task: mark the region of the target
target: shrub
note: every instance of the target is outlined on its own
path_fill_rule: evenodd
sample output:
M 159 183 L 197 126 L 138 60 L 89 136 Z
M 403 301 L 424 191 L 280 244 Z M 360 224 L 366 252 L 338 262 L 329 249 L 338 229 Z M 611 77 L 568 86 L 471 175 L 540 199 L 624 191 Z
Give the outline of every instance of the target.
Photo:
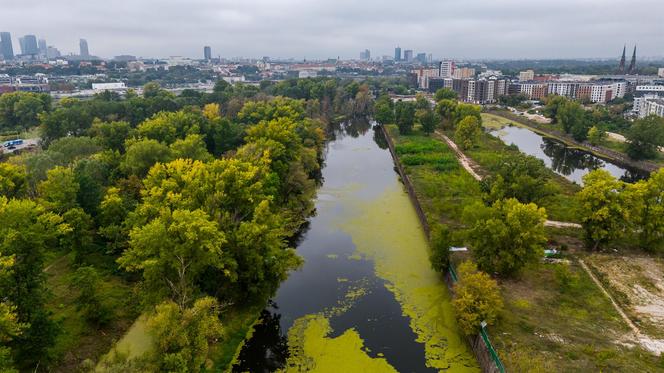
M 481 322 L 485 321 L 488 325 L 492 325 L 495 321 L 503 308 L 503 303 L 497 283 L 487 274 L 477 270 L 477 266 L 469 260 L 460 265 L 458 269 L 459 279 L 455 289 L 456 291 L 453 304 L 459 326 L 464 334 L 469 335 L 473 335 L 477 333 L 480 327 Z

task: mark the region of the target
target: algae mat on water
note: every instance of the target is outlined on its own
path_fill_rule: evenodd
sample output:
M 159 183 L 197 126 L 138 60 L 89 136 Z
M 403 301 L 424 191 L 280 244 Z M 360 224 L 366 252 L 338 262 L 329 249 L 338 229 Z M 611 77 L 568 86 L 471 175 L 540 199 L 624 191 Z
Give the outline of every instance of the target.
M 372 358 L 365 352 L 363 341 L 355 329 L 348 329 L 341 335 L 335 338 L 329 338 L 328 335 L 331 331 L 329 320 L 321 315 L 307 315 L 295 321 L 288 334 L 289 350 L 291 354 L 288 360 L 286 371 L 309 372 L 397 372 L 384 358 Z
M 368 201 L 348 201 L 345 208 L 352 209 L 351 218 L 339 222 L 340 228 L 350 234 L 357 249 L 358 253 L 374 262 L 377 276 L 385 280 L 389 289 L 401 305 L 403 313 L 410 318 L 410 327 L 418 336 L 417 342 L 424 343 L 427 366 L 452 372 L 478 372 L 479 368 L 471 352 L 462 338 L 455 319 L 448 291 L 439 274 L 430 268 L 428 245 L 414 209 L 402 185 L 396 182 Z

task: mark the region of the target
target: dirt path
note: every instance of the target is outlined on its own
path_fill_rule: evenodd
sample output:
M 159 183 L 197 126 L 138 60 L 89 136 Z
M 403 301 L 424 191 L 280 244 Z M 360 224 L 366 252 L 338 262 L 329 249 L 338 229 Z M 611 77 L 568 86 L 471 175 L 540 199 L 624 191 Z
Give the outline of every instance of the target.
M 610 301 L 623 320 L 625 321 L 632 331 L 632 332 L 623 337 L 632 342 L 634 342 L 640 345 L 645 349 L 659 356 L 664 352 L 664 340 L 651 338 L 651 337 L 641 332 L 641 331 L 632 321 L 603 286 L 599 280 L 595 276 L 583 260 L 579 258 L 579 262 L 581 266 L 599 288 Z
M 440 131 L 436 130 L 435 133 L 436 137 L 445 141 L 454 152 L 458 160 L 465 170 L 478 181 L 482 181 L 482 176 L 478 173 L 481 172 L 481 167 L 465 155 L 452 140 Z M 581 225 L 576 223 L 547 220 L 545 226 L 560 228 L 581 228 Z

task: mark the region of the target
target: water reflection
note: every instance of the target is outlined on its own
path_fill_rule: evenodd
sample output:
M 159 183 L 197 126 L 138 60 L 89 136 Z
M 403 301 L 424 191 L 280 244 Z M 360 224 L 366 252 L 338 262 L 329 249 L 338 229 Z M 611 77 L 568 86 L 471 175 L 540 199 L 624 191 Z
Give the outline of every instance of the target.
M 593 170 L 604 169 L 615 177 L 627 182 L 633 182 L 648 177 L 647 173 L 634 168 L 624 167 L 599 158 L 591 153 L 578 149 L 569 147 L 563 143 L 550 138 L 546 138 L 526 128 L 510 126 L 498 130 L 490 131 L 491 134 L 503 140 L 506 144 L 515 145 L 524 153 L 535 157 L 544 161 L 545 165 L 555 172 L 571 181 L 581 184 L 583 176 Z
M 352 217 L 345 199 L 360 200 L 371 199 L 385 189 L 399 182 L 384 139 L 377 130 L 372 130 L 372 123 L 364 119 L 331 126 L 325 157 L 325 167 L 322 171 L 323 186 L 319 189 L 316 204 L 316 214 L 298 241 L 297 251 L 305 260 L 304 266 L 291 274 L 280 286 L 268 307 L 262 312 L 260 321 L 241 351 L 233 371 L 269 372 L 284 368 L 288 355 L 287 333 L 296 320 L 306 315 L 323 313 L 328 317 L 333 331 L 328 337 L 335 338 L 348 329 L 354 328 L 364 341 L 365 353 L 372 357 L 383 357 L 400 372 L 430 372 L 435 370 L 426 367 L 424 344 L 417 342 L 417 336 L 410 327 L 410 322 L 384 280 L 376 277 L 374 263 L 366 259 L 358 259 L 352 237 L 335 227 L 338 221 Z M 349 294 L 361 294 L 350 304 L 343 303 Z M 330 311 L 338 309 L 341 304 L 343 311 Z

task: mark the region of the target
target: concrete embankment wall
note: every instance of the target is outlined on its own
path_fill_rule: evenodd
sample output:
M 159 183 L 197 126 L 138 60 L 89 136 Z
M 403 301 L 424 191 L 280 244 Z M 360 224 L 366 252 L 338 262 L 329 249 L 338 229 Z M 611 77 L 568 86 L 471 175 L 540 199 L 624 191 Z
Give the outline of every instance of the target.
M 383 134 L 388 146 L 390 152 L 392 156 L 395 167 L 408 193 L 410 199 L 420 220 L 421 225 L 428 239 L 430 235 L 430 227 L 428 221 L 415 192 L 414 188 L 399 159 L 396 153 L 394 144 L 383 125 L 378 125 L 379 129 Z M 497 365 L 491 356 L 489 349 L 480 334 L 475 335 L 466 339 L 473 352 L 483 372 L 488 373 L 499 373 L 500 371 Z M 446 272 L 444 278 L 447 286 L 452 294 L 454 293 L 454 282 L 449 272 Z

